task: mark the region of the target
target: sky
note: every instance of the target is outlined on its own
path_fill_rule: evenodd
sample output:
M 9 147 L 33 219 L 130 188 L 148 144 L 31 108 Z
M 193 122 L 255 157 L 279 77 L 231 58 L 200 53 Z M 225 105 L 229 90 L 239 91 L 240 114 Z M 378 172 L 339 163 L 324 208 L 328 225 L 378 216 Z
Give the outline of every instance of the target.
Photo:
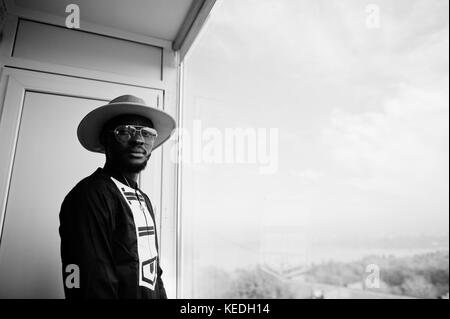
M 223 133 L 226 128 L 278 128 L 278 170 L 273 174 L 260 174 L 257 163 L 233 164 L 185 163 L 183 167 L 183 192 L 182 207 L 184 234 L 188 246 L 197 243 L 197 254 L 235 247 L 251 251 L 260 259 L 263 251 L 295 243 L 310 252 L 313 243 L 319 241 L 337 243 L 350 239 L 357 241 L 373 237 L 448 236 L 449 220 L 449 88 L 449 22 L 447 0 L 370 1 L 348 0 L 220 0 L 184 63 L 184 127 L 192 130 L 194 120 L 201 120 L 203 127 L 216 128 Z M 366 12 L 368 3 L 377 4 L 379 11 L 379 26 L 367 25 L 371 12 Z

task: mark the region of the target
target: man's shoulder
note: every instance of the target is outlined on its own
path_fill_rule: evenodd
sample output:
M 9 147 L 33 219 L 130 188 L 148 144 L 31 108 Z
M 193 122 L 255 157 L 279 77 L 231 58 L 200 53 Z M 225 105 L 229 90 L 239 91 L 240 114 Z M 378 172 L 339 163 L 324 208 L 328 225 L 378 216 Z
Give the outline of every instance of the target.
M 114 190 L 114 184 L 108 175 L 104 174 L 99 167 L 95 172 L 79 181 L 69 192 L 65 198 L 78 197 L 88 197 L 97 196 L 107 192 L 109 193 Z

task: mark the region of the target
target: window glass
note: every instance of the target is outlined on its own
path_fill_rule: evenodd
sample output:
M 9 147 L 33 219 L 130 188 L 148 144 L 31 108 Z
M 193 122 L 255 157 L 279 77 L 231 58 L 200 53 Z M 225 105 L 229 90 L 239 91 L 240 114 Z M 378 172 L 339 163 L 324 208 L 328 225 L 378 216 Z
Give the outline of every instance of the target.
M 370 5 L 357 0 L 220 0 L 200 36 L 184 62 L 181 195 L 182 255 L 181 265 L 182 297 L 198 298 L 389 298 L 397 296 L 427 298 L 449 297 L 449 213 L 448 14 L 448 1 L 380 1 Z

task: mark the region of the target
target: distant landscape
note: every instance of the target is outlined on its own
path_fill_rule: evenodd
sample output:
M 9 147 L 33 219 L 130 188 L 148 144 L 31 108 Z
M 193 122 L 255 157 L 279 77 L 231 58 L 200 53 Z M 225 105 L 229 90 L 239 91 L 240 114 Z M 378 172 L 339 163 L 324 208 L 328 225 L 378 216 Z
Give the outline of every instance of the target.
M 202 269 L 194 290 L 192 294 L 192 298 L 312 298 L 319 292 L 323 298 L 391 298 L 402 297 L 425 298 L 448 298 L 449 286 L 449 251 L 440 251 L 416 254 L 409 256 L 400 256 L 387 255 L 381 256 L 371 255 L 352 262 L 332 261 L 310 265 L 306 267 L 297 267 L 302 270 L 293 276 L 287 277 L 279 276 L 269 271 L 262 265 L 237 269 L 231 272 L 211 266 Z M 365 281 L 368 275 L 366 268 L 370 263 L 379 266 L 379 287 L 372 288 L 365 286 Z
M 449 252 L 438 251 L 440 252 L 428 253 L 405 257 L 386 256 L 382 257 L 378 256 L 368 256 L 359 261 L 347 263 L 341 262 L 330 262 L 314 266 L 304 274 L 304 278 L 305 282 L 322 283 L 332 285 L 347 287 L 353 287 L 373 292 L 421 298 L 438 298 L 449 293 Z M 380 270 L 380 284 L 379 288 L 369 288 L 365 287 L 365 280 L 367 277 L 366 266 L 370 264 L 378 265 Z

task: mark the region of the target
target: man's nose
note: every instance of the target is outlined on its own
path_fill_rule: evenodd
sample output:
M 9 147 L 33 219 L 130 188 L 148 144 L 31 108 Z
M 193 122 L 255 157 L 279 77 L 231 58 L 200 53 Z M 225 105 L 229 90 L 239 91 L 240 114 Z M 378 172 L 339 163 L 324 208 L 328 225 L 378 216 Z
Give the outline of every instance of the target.
M 140 131 L 134 134 L 130 140 L 130 142 L 132 142 L 136 144 L 141 145 L 145 143 L 144 139 Z

